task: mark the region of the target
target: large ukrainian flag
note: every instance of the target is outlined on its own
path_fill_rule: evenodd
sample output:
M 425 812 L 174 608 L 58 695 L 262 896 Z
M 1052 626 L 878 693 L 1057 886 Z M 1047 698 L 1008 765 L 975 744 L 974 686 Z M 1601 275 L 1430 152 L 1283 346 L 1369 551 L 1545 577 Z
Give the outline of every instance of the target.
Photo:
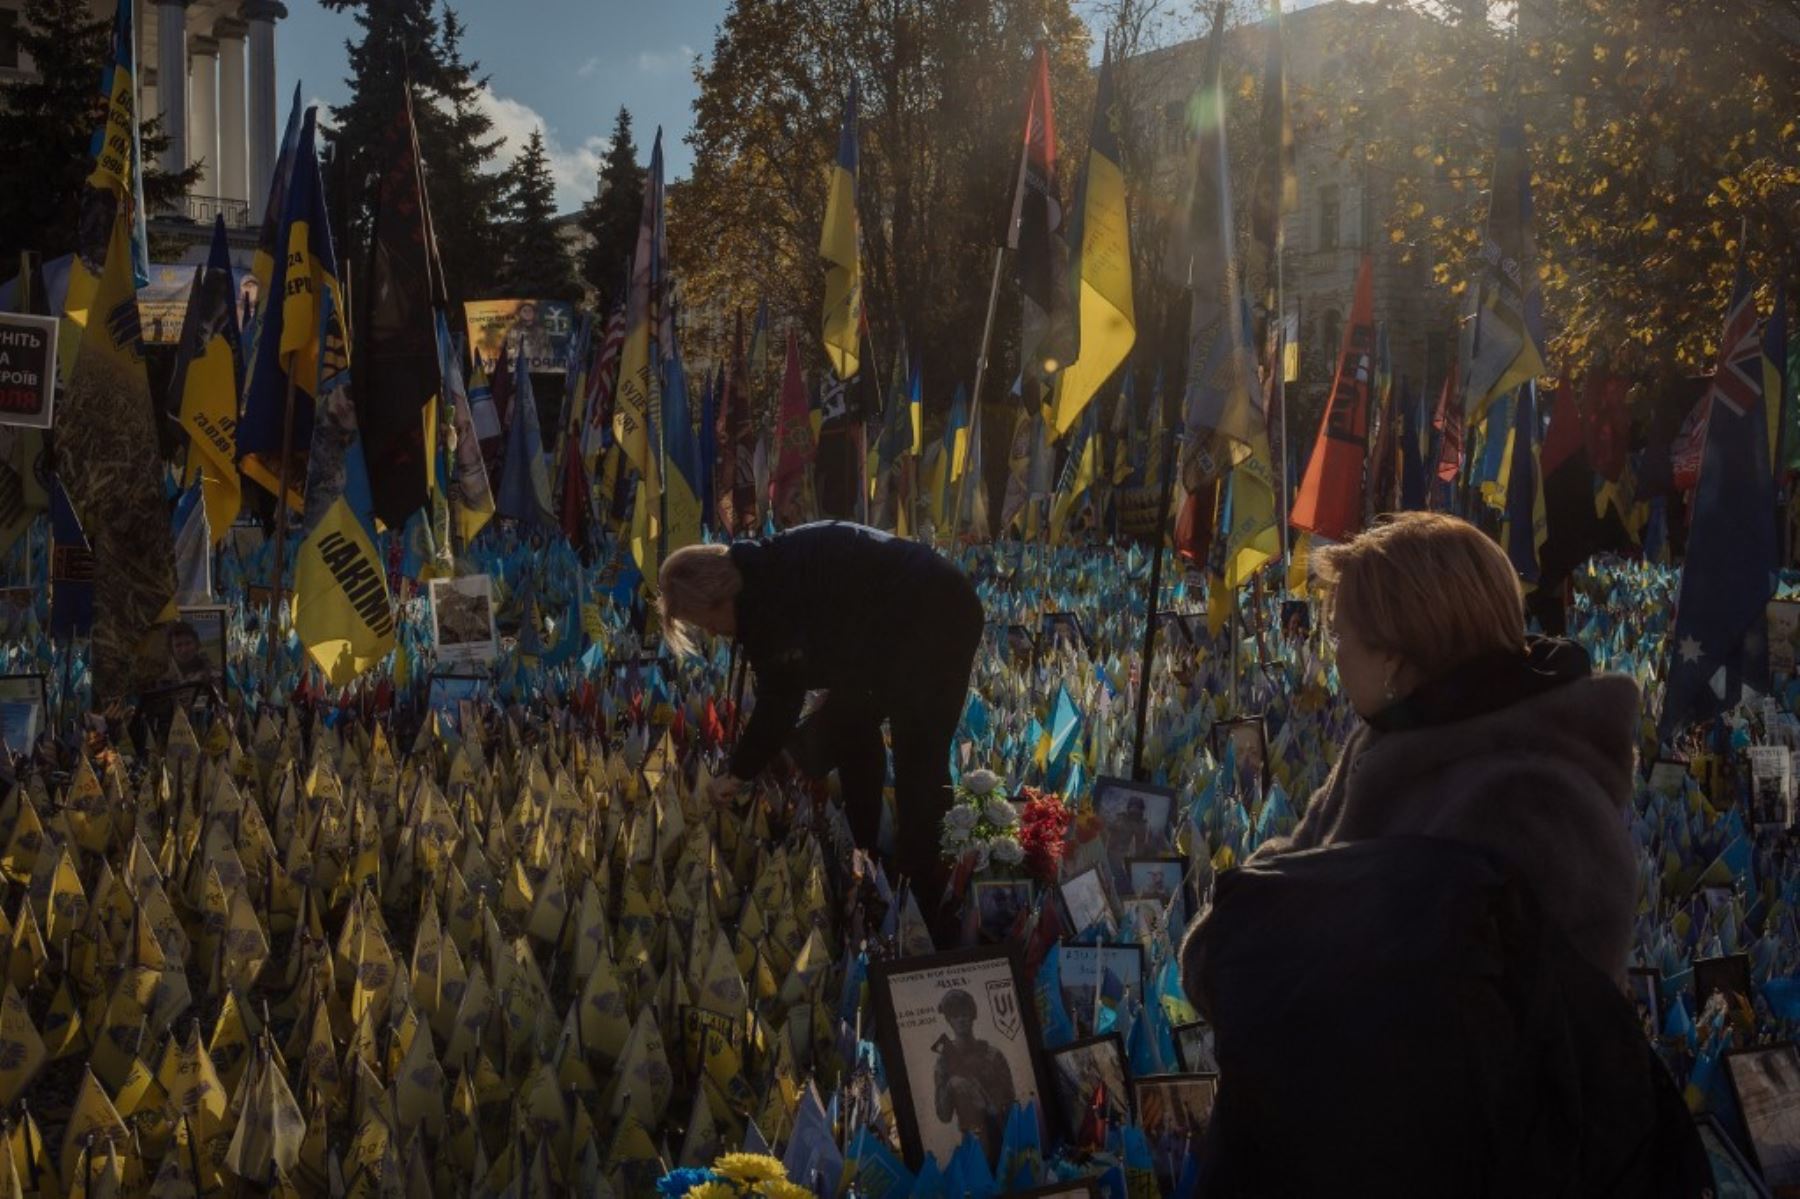
M 1079 349 L 1076 358 L 1057 373 L 1053 413 L 1053 433 L 1059 437 L 1074 426 L 1091 400 L 1124 361 L 1136 338 L 1125 186 L 1112 110 L 1115 102 L 1110 57 L 1102 65 L 1088 157 L 1078 189 L 1070 236 L 1072 254 L 1071 279 L 1078 316 Z
M 839 379 L 847 380 L 855 376 L 859 368 L 859 337 L 863 307 L 859 250 L 859 227 L 856 205 L 858 166 L 857 118 L 858 88 L 853 76 L 846 101 L 837 157 L 829 169 L 827 201 L 819 252 L 827 262 L 822 336 L 829 360 Z
M 274 263 L 249 352 L 243 414 L 238 428 L 237 449 L 242 473 L 276 495 L 280 495 L 284 444 L 290 460 L 286 475 L 287 501 L 294 511 L 303 511 L 304 460 L 313 435 L 313 416 L 321 381 L 349 370 L 348 344 L 343 321 L 344 308 L 316 153 L 316 109 L 307 109 L 297 141 L 276 242 L 287 249 Z M 294 388 L 294 403 L 286 403 L 289 382 Z

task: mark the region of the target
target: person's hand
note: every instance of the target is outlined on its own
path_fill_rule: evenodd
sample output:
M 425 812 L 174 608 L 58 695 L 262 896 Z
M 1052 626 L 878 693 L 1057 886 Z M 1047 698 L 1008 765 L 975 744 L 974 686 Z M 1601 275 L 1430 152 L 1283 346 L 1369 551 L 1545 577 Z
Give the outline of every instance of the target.
M 735 806 L 739 799 L 745 782 L 728 773 L 713 778 L 709 781 L 706 798 L 716 806 L 726 808 Z

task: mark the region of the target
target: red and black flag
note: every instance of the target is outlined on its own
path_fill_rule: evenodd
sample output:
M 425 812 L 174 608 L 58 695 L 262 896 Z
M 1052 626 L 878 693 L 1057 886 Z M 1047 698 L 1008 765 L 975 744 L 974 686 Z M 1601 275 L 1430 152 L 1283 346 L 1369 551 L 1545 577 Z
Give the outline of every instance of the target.
M 388 528 L 402 528 L 411 514 L 427 504 L 430 469 L 428 423 L 435 421 L 442 384 L 434 311 L 444 304 L 443 282 L 427 203 L 409 88 L 386 133 L 378 159 L 382 166 L 376 185 L 369 263 L 364 279 L 358 346 L 360 362 L 354 386 L 358 419 L 365 446 L 375 514 Z

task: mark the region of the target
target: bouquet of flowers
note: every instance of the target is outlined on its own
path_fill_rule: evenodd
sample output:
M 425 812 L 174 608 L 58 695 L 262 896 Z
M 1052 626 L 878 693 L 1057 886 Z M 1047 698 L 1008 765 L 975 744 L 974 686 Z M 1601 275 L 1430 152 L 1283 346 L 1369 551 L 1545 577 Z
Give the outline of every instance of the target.
M 750 1153 L 734 1152 L 722 1155 L 708 1169 L 680 1168 L 667 1173 L 657 1183 L 658 1199 L 814 1199 L 812 1191 L 788 1180 L 783 1164 L 772 1156 Z
M 1020 840 L 1021 820 L 1019 812 L 1007 795 L 998 776 L 992 771 L 978 770 L 966 773 L 954 791 L 952 804 L 941 821 L 940 848 L 944 858 L 956 864 L 958 879 L 996 869 L 1005 878 L 1024 862 L 1025 852 Z
M 1070 827 L 1075 816 L 1059 794 L 1025 786 L 1018 795 L 1024 802 L 1020 815 L 1019 841 L 1025 853 L 1024 863 L 1027 873 L 1045 885 L 1057 883 Z

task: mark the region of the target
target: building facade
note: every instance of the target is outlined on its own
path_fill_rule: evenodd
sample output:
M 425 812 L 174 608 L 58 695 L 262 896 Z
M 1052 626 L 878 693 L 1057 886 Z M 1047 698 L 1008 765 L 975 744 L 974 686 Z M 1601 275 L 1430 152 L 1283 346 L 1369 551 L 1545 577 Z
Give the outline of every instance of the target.
M 1373 257 L 1375 320 L 1388 331 L 1394 376 L 1433 396 L 1449 370 L 1454 349 L 1455 306 L 1449 289 L 1434 285 L 1428 248 L 1392 243 L 1385 225 L 1395 199 L 1394 181 L 1366 158 L 1340 118 L 1350 72 L 1367 70 L 1372 6 L 1331 0 L 1285 16 L 1283 26 L 1289 111 L 1294 125 L 1298 204 L 1283 220 L 1282 307 L 1299 321 L 1301 380 L 1298 397 L 1302 411 L 1313 408 L 1328 388 L 1351 309 L 1357 272 L 1365 253 Z M 1148 52 L 1126 62 L 1128 100 L 1140 139 L 1168 147 L 1156 170 L 1174 176 L 1183 170 L 1187 106 L 1206 74 L 1207 40 L 1199 39 Z M 1258 102 L 1249 99 L 1252 81 L 1260 80 L 1273 24 L 1265 21 L 1227 28 L 1223 50 L 1223 77 L 1229 107 L 1234 198 L 1240 227 L 1246 229 L 1252 169 L 1264 148 L 1255 145 Z M 1390 11 L 1381 18 L 1403 23 L 1384 40 L 1396 55 L 1428 44 L 1438 23 L 1426 16 Z M 1405 128 L 1411 114 L 1398 110 L 1382 115 L 1392 128 Z
M 171 139 L 160 166 L 174 172 L 199 163 L 203 172 L 177 211 L 149 214 L 155 233 L 188 246 L 181 262 L 203 261 L 215 216 L 223 216 L 236 256 L 253 246 L 279 150 L 281 110 L 276 63 L 275 28 L 288 12 L 278 0 L 133 0 L 141 116 L 160 115 Z M 15 38 L 24 0 L 0 0 L 0 79 L 34 71 Z M 116 10 L 113 0 L 87 0 L 96 18 L 110 20 Z

